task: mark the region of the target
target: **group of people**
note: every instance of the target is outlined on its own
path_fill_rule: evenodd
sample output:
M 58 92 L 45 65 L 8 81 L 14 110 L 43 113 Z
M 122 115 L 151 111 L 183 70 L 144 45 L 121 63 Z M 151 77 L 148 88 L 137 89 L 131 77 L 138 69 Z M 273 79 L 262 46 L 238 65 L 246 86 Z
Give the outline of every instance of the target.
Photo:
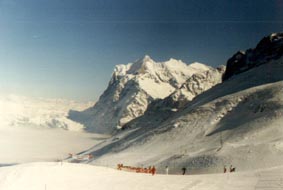
M 235 172 L 236 171 L 236 167 L 234 167 L 231 165 L 230 164 L 229 172 L 232 173 L 230 172 Z M 224 168 L 224 173 L 227 173 L 227 169 L 225 165 Z
M 148 173 L 154 175 L 156 174 L 156 169 L 154 165 L 153 167 L 149 166 L 148 168 L 137 167 L 125 166 L 122 164 L 117 164 L 117 169 L 119 170 L 123 170 L 130 171 L 138 173 Z M 229 172 L 235 172 L 236 170 L 236 168 L 231 165 L 230 164 Z M 166 165 L 165 170 L 166 175 L 170 174 L 169 173 L 169 167 L 167 166 Z M 180 170 L 182 170 L 182 175 L 185 175 L 186 173 L 186 167 L 184 167 Z M 224 173 L 227 173 L 228 172 L 226 166 L 224 166 Z
M 148 168 L 137 167 L 125 166 L 122 164 L 118 164 L 117 167 L 118 170 L 123 170 L 130 171 L 138 173 L 148 173 L 154 175 L 156 174 L 156 169 L 154 165 L 153 167 L 149 166 Z

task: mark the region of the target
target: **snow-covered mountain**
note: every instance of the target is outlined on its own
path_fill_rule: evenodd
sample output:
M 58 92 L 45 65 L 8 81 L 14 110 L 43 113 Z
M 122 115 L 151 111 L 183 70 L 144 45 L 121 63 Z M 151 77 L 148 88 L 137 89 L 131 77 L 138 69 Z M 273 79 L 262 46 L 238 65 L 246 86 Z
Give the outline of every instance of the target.
M 234 164 L 238 170 L 245 170 L 282 165 L 283 147 L 283 132 L 282 128 L 283 118 L 283 57 L 276 56 L 262 64 L 255 65 L 244 72 L 237 72 L 227 80 L 203 92 L 181 106 L 172 108 L 170 102 L 165 102 L 166 98 L 158 102 L 152 102 L 144 115 L 131 121 L 129 127 L 111 138 L 88 150 L 85 154 L 92 153 L 95 157 L 92 163 L 116 167 L 112 160 L 117 160 L 128 165 L 139 166 L 156 165 L 159 169 L 169 165 L 172 172 L 177 172 L 183 167 L 187 167 L 190 173 L 211 172 L 217 172 L 222 171 L 224 165 Z M 276 54 L 273 47 L 269 47 L 271 54 Z M 272 38 L 276 39 L 273 33 Z M 267 60 L 263 55 L 262 59 Z
M 189 86 L 183 84 L 193 76 L 202 78 L 205 72 L 210 73 L 213 69 L 210 67 L 200 63 L 193 63 L 188 65 L 179 60 L 171 59 L 165 62 L 156 62 L 146 55 L 145 57 L 133 63 L 130 63 L 126 65 L 117 65 L 114 70 L 112 77 L 107 88 L 100 98 L 96 105 L 82 112 L 70 111 L 69 118 L 84 124 L 87 130 L 99 133 L 110 133 L 115 129 L 120 128 L 132 120 L 143 115 L 149 105 L 152 101 L 165 98 L 177 90 L 180 91 L 179 96 L 184 95 L 190 99 L 194 97 L 197 92 L 186 93 L 183 89 Z M 197 88 L 198 87 L 200 92 L 207 88 L 196 83 L 189 87 L 191 89 Z M 220 76 L 219 79 L 212 79 L 218 82 L 221 78 Z M 212 87 L 209 83 L 208 86 Z
M 225 66 L 221 66 L 217 68 L 208 68 L 210 69 L 203 72 L 201 72 L 197 73 L 191 76 L 186 82 L 182 84 L 182 86 L 169 96 L 163 102 L 169 101 L 173 102 L 172 108 L 176 108 L 177 109 L 183 106 L 190 101 L 195 97 L 204 92 L 208 90 L 212 87 L 222 82 L 222 77 L 225 71 Z
M 80 103 L 73 101 L 66 100 L 60 99 L 54 99 L 34 98 L 15 95 L 0 95 L 0 127 L 9 127 L 13 126 L 20 127 L 38 127 L 57 128 L 61 128 L 71 130 L 82 130 L 83 126 L 67 118 L 68 111 L 71 109 L 75 109 L 82 110 L 88 107 L 93 104 L 92 102 L 86 103 Z
M 131 121 L 122 127 L 129 128 L 141 126 L 140 123 L 146 123 L 149 125 L 157 125 L 164 121 L 168 117 L 178 110 L 183 108 L 191 101 L 196 97 L 202 93 L 208 90 L 214 86 L 222 82 L 222 77 L 225 70 L 225 66 L 221 66 L 215 69 L 211 67 L 205 71 L 193 74 L 185 83 L 183 83 L 181 87 L 177 89 L 170 95 L 163 99 L 158 99 L 153 101 L 149 104 L 147 109 L 144 114 L 140 117 Z

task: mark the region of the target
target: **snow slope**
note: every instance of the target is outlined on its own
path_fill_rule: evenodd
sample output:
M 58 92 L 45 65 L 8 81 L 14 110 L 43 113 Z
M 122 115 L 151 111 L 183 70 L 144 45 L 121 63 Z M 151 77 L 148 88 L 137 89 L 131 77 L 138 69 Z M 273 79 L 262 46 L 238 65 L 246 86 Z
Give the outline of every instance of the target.
M 116 190 L 182 190 L 186 189 L 205 190 L 216 190 L 223 189 L 227 190 L 242 189 L 248 190 L 261 189 L 282 189 L 283 187 L 282 179 L 283 167 L 272 168 L 268 170 L 259 170 L 250 172 L 207 175 L 187 175 L 183 176 L 179 175 L 158 175 L 152 176 L 148 174 L 139 174 L 120 171 L 112 169 L 88 165 L 64 163 L 61 166 L 61 163 L 34 163 L 5 167 L 0 167 L 0 189 L 11 190 L 36 190 L 40 189 L 53 190 L 62 190 L 66 189 L 71 190 L 94 190 L 92 189 L 107 190 L 111 189 Z
M 168 96 L 181 86 L 182 84 L 194 74 L 206 71 L 211 68 L 200 63 L 195 63 L 188 65 L 179 60 L 171 59 L 165 62 L 155 62 L 148 56 L 143 57 L 145 58 L 136 61 L 136 62 L 125 65 L 117 65 L 115 68 L 108 86 L 104 93 L 100 97 L 96 105 L 82 112 L 70 111 L 69 116 L 72 120 L 82 123 L 86 128 L 89 131 L 101 133 L 110 133 L 117 129 L 119 129 L 130 121 L 138 117 L 143 115 L 148 106 L 153 100 L 162 99 Z

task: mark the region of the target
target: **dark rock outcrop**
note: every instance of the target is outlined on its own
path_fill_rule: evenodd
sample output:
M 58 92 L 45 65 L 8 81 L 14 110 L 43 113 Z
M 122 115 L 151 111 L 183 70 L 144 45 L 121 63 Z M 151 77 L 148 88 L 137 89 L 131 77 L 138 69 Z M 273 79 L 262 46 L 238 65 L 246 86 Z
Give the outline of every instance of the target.
M 227 61 L 227 65 L 225 74 L 223 76 L 223 80 L 227 80 L 228 79 L 234 75 L 244 72 L 254 67 L 267 63 L 271 60 L 275 60 L 280 58 L 283 54 L 283 33 L 274 33 L 269 36 L 265 37 L 257 44 L 256 48 L 252 49 L 249 49 L 245 51 L 240 51 L 235 54 Z

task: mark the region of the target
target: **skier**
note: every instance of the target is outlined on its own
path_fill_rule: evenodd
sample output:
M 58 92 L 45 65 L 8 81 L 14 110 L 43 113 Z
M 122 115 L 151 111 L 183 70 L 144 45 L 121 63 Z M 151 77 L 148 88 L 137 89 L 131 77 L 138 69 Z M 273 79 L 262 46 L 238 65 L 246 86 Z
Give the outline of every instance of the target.
M 185 175 L 186 171 L 186 168 L 184 166 L 182 169 L 183 172 L 182 175 Z
M 151 172 L 152 174 L 152 167 L 150 165 L 148 170 L 150 174 Z
M 224 166 L 224 173 L 228 172 L 227 171 L 227 169 L 225 165 Z
M 235 172 L 235 168 L 236 169 L 234 166 L 233 168 L 231 164 L 230 166 L 230 172 Z
M 166 175 L 170 174 L 169 173 L 169 169 L 168 166 L 166 166 L 165 171 L 166 171 Z
M 156 171 L 155 165 L 154 167 L 153 165 L 151 172 L 152 170 L 152 176 L 155 175 Z
M 122 170 L 122 164 L 117 164 L 117 170 Z

